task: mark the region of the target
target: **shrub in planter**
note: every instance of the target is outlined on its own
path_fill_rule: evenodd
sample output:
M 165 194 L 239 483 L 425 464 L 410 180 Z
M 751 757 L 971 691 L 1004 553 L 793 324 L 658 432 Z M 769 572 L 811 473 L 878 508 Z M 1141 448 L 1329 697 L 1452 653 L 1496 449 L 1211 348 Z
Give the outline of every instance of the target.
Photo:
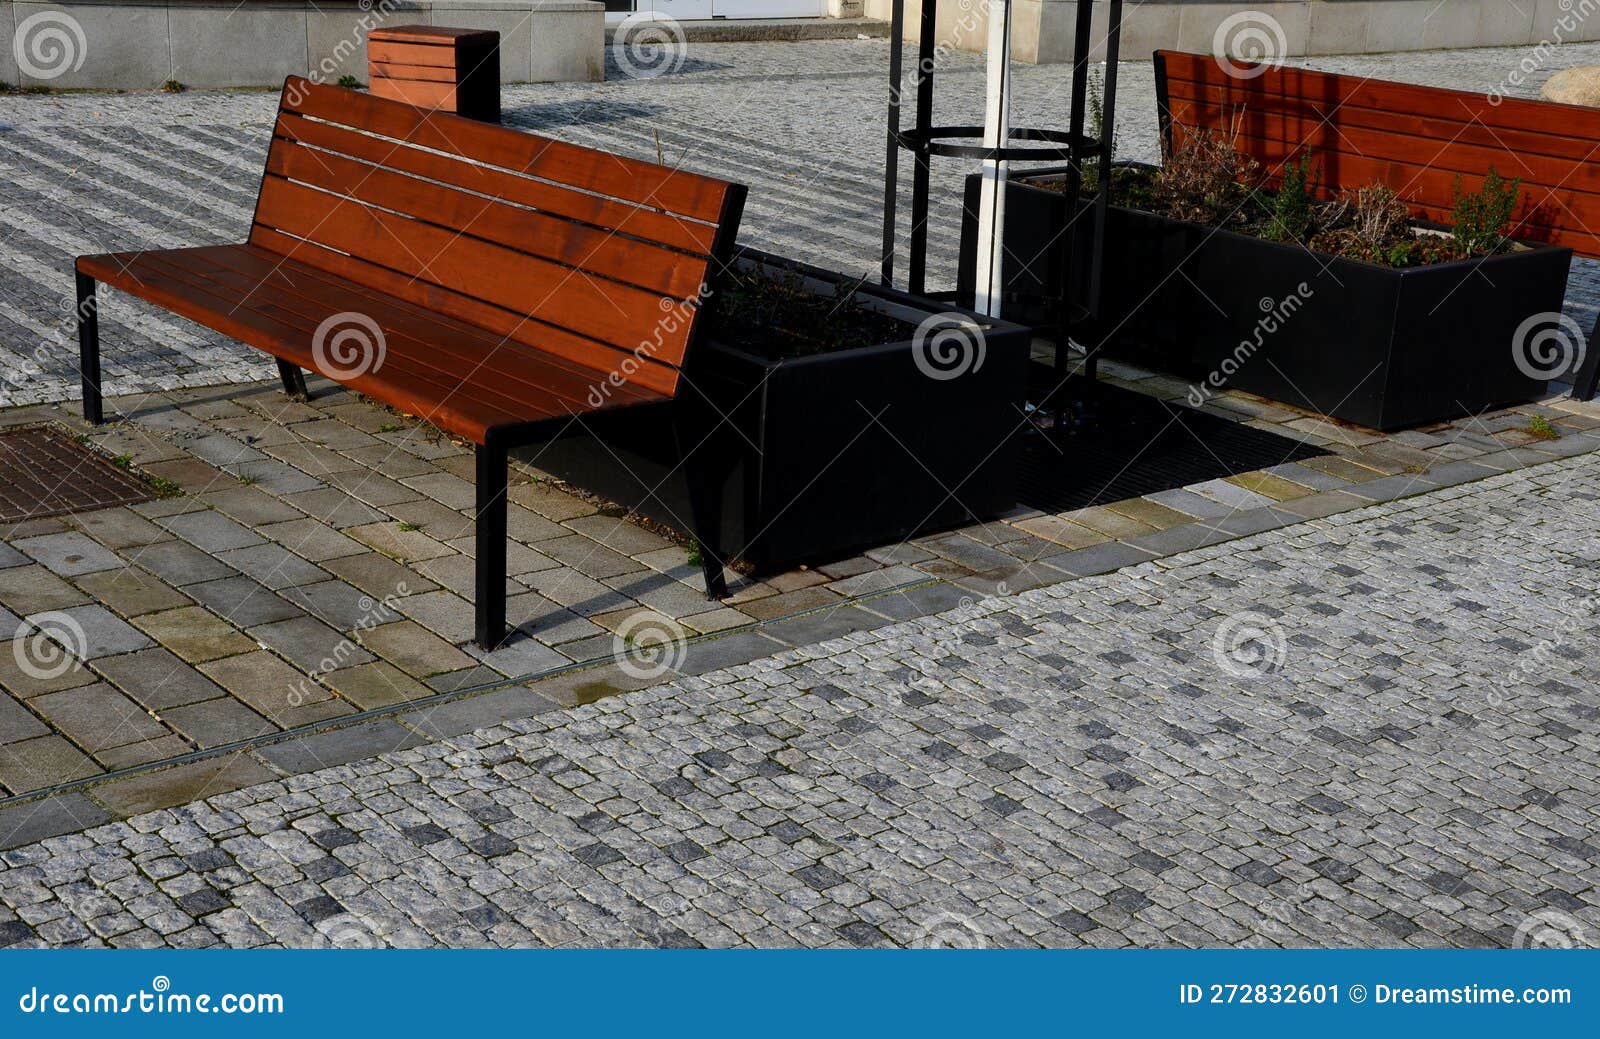
M 741 559 L 762 572 L 1000 515 L 1016 505 L 1016 433 L 1022 422 L 1030 330 L 754 250 L 743 250 L 731 277 L 712 294 L 676 406 L 691 410 L 696 430 L 684 446 L 727 461 L 718 549 L 725 558 Z M 688 528 L 689 504 L 666 409 L 631 409 L 599 417 L 526 455 L 537 467 L 683 531 Z
M 1209 153 L 1176 157 L 1162 172 L 1125 166 L 1128 191 L 1114 179 L 1112 196 L 1136 199 L 1142 208 L 1113 205 L 1108 226 L 1101 333 L 1114 351 L 1196 379 L 1195 403 L 1224 386 L 1244 390 L 1363 426 L 1389 430 L 1468 414 L 1541 396 L 1547 383 L 1526 355 L 1528 322 L 1561 310 L 1571 250 L 1509 242 L 1502 232 L 1516 197 L 1516 185 L 1493 177 L 1476 193 L 1459 189 L 1454 234 L 1416 222 L 1388 189 L 1376 184 L 1328 203 L 1314 199 L 1314 161 L 1302 157 L 1277 191 L 1266 192 L 1246 161 L 1212 140 Z M 1043 171 L 1013 180 L 1007 195 L 1008 252 L 1027 256 L 1056 251 L 1007 282 L 1024 291 L 1060 284 L 1065 239 L 1046 245 L 1085 204 L 1061 196 L 1059 171 Z M 963 228 L 963 257 L 970 253 L 976 229 Z M 1073 298 L 1082 298 L 1082 285 L 1067 287 Z

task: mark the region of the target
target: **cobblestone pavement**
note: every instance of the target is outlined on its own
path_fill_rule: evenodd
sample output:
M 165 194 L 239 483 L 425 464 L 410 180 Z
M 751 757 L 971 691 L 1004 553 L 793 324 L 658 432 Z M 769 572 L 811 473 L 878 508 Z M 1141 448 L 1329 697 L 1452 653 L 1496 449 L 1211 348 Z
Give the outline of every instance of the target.
M 195 92 L 183 94 L 0 96 L 0 365 L 13 385 L 0 386 L 0 404 L 66 399 L 78 391 L 69 320 L 73 304 L 71 259 L 81 253 L 242 241 L 253 205 L 277 94 L 266 92 Z M 659 157 L 752 186 L 740 240 L 853 273 L 878 270 L 887 41 L 829 40 L 798 43 L 692 44 L 681 67 L 657 78 L 629 79 L 613 62 L 606 84 L 549 84 L 508 87 L 503 98 L 506 124 L 649 159 Z M 112 393 L 270 378 L 273 368 L 260 354 L 154 308 L 109 292 L 101 312 L 107 344 L 104 375 Z M 1478 90 L 1495 88 L 1524 53 L 1516 48 L 1314 59 L 1319 68 Z M 1146 60 L 1123 65 L 1118 120 L 1121 157 L 1151 160 L 1157 156 L 1153 69 Z M 1067 121 L 1069 69 L 1056 65 L 1016 68 L 1014 125 L 1061 126 Z M 977 55 L 953 53 L 941 58 L 936 123 L 972 123 L 982 115 L 983 70 Z M 953 279 L 961 162 L 937 165 L 929 257 L 933 288 Z M 1588 328 L 1600 290 L 1593 262 L 1577 261 L 1568 306 Z M 1562 46 L 1559 66 L 1600 63 L 1600 44 Z M 1513 91 L 1536 97 L 1542 75 Z M 39 370 L 19 380 L 24 364 Z
M 575 710 L 498 725 L 446 741 L 246 789 L 0 853 L 0 943 L 116 945 L 1073 945 L 1227 945 L 1496 946 L 1600 936 L 1600 702 L 1592 672 L 1599 646 L 1600 471 L 1572 458 L 1008 598 L 987 599 L 929 620 L 862 633 Z

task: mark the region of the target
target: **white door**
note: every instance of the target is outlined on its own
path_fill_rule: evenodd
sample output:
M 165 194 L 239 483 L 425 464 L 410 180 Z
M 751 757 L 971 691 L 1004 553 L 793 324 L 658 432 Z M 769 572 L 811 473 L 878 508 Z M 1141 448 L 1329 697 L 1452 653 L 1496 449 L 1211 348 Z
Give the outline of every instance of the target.
M 636 0 L 634 7 L 636 12 L 651 12 L 680 21 L 710 19 L 713 15 L 713 0 Z

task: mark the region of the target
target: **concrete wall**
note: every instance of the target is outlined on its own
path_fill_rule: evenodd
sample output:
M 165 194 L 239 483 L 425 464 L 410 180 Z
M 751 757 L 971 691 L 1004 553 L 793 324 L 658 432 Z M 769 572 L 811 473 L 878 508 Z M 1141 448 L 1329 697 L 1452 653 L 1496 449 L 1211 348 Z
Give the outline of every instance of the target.
M 343 74 L 367 81 L 366 33 L 372 28 L 410 24 L 435 24 L 500 31 L 502 82 L 595 81 L 603 80 L 604 6 L 590 0 L 315 0 L 68 0 L 52 3 L 41 0 L 0 0 L 0 28 L 8 45 L 0 59 L 0 80 L 31 87 L 152 89 L 170 80 L 197 87 L 277 86 L 290 73 L 335 83 Z
M 1222 36 L 1240 42 L 1253 27 L 1273 51 L 1271 57 L 1486 46 L 1530 46 L 1542 42 L 1600 41 L 1600 0 L 1331 0 L 1293 0 L 1251 3 L 1226 0 L 1131 0 L 1126 4 L 1120 52 L 1125 59 L 1147 59 L 1152 51 L 1163 48 L 1212 53 L 1225 22 L 1233 28 Z M 1013 55 L 1025 62 L 1063 62 L 1071 59 L 1077 3 L 1073 0 L 1014 0 Z M 956 49 L 980 51 L 986 46 L 988 9 L 987 0 L 940 0 L 938 16 L 941 43 Z M 892 10 L 891 0 L 865 0 L 867 17 L 888 20 Z M 918 0 L 905 0 L 908 40 L 917 36 L 920 7 Z M 1106 3 L 1096 5 L 1094 40 L 1104 40 Z M 1228 52 L 1247 58 L 1251 51 L 1230 46 Z

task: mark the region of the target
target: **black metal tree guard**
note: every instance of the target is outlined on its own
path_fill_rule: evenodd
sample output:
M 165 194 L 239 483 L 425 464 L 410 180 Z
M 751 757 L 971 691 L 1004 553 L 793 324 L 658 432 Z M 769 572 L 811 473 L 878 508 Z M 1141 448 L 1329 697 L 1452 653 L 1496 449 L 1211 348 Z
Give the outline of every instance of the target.
M 894 0 L 892 8 L 881 283 L 892 288 L 897 244 L 898 170 L 900 150 L 913 153 L 912 208 L 906 288 L 913 293 L 925 295 L 931 156 L 1014 162 L 1067 162 L 1064 189 L 1068 201 L 1080 197 L 1085 162 L 1098 159 L 1097 189 L 1090 206 L 1089 272 L 1081 299 L 1073 299 L 1074 262 L 1086 252 L 1078 246 L 1081 219 L 1069 220 L 1067 236 L 1055 245 L 1064 251 L 1058 292 L 1051 295 L 1049 312 L 1060 316 L 1052 331 L 1056 345 L 1054 396 L 1064 382 L 1069 345 L 1076 334 L 1098 318 L 1101 304 L 1105 230 L 1110 187 L 1117 73 L 1123 0 L 1108 0 L 1100 137 L 1086 135 L 1089 60 L 1094 3 L 1081 0 L 1076 7 L 1069 130 L 1010 128 L 1008 142 L 997 149 L 964 142 L 984 136 L 982 126 L 933 126 L 933 94 L 937 29 L 937 0 L 921 0 L 913 127 L 902 127 L 904 21 L 904 0 Z M 1096 351 L 1088 350 L 1085 372 L 1092 381 L 1096 365 Z M 1003 300 L 1020 299 L 1007 292 Z

